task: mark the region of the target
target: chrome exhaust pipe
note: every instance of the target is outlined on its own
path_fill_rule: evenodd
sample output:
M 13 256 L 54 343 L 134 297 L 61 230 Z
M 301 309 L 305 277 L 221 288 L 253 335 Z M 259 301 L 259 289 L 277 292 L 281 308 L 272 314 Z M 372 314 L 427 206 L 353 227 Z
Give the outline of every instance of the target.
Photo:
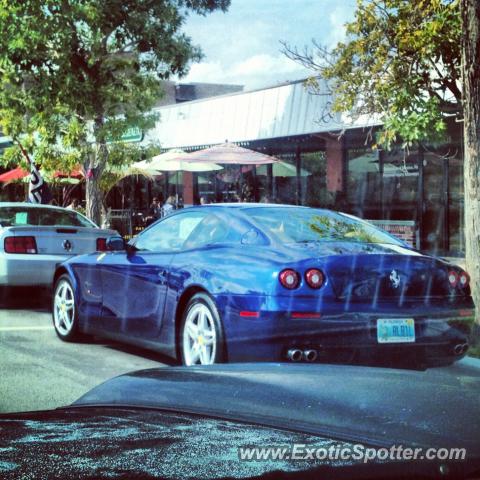
M 299 349 L 289 349 L 287 353 L 287 358 L 292 361 L 294 362 L 298 362 L 302 360 L 303 355 L 301 350 Z
M 317 360 L 318 354 L 316 350 L 312 349 L 308 349 L 303 352 L 303 358 L 308 362 L 314 362 Z

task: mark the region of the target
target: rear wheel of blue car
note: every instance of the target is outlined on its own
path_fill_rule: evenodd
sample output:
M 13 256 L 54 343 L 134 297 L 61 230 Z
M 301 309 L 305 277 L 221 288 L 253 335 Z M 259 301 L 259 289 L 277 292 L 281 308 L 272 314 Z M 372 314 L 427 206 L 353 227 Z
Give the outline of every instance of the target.
M 78 330 L 78 319 L 73 286 L 68 275 L 61 275 L 55 283 L 53 298 L 52 312 L 54 327 L 59 338 L 65 341 L 73 341 L 81 339 Z
M 205 365 L 217 363 L 224 361 L 225 357 L 224 352 L 224 337 L 222 325 L 218 311 L 211 297 L 203 293 L 198 293 L 191 298 L 186 307 L 183 315 L 180 331 L 179 346 L 181 361 L 183 365 L 193 365 L 198 364 Z

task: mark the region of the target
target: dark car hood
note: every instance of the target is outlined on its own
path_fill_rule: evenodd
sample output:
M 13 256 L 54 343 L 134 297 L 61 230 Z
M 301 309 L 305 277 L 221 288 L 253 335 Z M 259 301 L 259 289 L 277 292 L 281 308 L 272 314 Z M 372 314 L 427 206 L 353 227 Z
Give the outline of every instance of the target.
M 305 463 L 281 461 L 261 462 L 238 462 L 238 448 L 251 445 L 253 439 L 259 445 L 309 444 L 328 448 L 333 442 L 302 434 L 208 418 L 145 410 L 92 408 L 0 415 L 0 478 L 5 479 L 46 478 L 74 479 L 123 478 L 221 478 L 230 476 L 240 478 L 254 476 L 276 469 L 293 472 L 306 469 Z
M 480 360 L 465 359 L 447 368 L 418 371 L 357 366 L 285 364 L 241 364 L 151 369 L 120 376 L 95 388 L 74 403 L 74 407 L 98 405 L 111 406 L 137 406 L 201 414 L 237 421 L 244 421 L 319 435 L 327 438 L 385 446 L 396 444 L 427 447 L 466 447 L 471 454 L 480 455 Z
M 290 458 L 255 460 L 240 460 L 240 448 L 269 446 L 281 447 L 297 445 L 327 450 L 339 448 L 352 449 L 359 446 L 300 433 L 198 416 L 151 410 L 102 407 L 83 408 L 79 407 L 45 412 L 0 415 L 0 475 L 3 480 L 32 479 L 56 479 L 97 480 L 104 478 L 145 480 L 154 478 L 181 479 L 191 478 L 230 479 L 246 478 L 271 480 L 331 479 L 339 480 L 401 478 L 438 478 L 456 480 L 470 477 L 479 470 L 480 463 L 477 459 L 468 457 L 465 461 L 455 462 L 419 461 L 413 462 L 391 461 L 387 462 L 374 460 L 364 463 L 357 459 L 312 459 L 300 461 Z M 441 469 L 449 475 L 440 474 Z

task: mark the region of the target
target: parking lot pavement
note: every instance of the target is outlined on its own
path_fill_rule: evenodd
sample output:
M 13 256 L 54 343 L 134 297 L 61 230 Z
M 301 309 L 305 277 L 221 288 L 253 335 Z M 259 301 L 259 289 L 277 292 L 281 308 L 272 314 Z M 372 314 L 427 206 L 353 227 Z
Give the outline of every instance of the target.
M 69 404 L 93 387 L 110 378 L 134 370 L 163 366 L 172 361 L 160 355 L 139 349 L 98 341 L 91 343 L 64 343 L 58 339 L 52 325 L 49 299 L 44 296 L 40 296 L 34 291 L 27 289 L 15 292 L 6 303 L 0 306 L 0 412 L 36 410 L 53 408 Z

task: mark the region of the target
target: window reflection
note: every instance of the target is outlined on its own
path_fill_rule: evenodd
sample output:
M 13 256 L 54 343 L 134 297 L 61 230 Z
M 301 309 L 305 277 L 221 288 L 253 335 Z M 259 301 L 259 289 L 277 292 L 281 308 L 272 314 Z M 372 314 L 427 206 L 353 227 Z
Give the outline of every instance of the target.
M 315 207 L 333 208 L 335 199 L 334 196 L 327 191 L 327 179 L 326 156 L 325 151 L 316 151 L 314 152 L 302 153 L 301 157 L 302 175 L 302 204 Z
M 378 151 L 372 151 L 371 148 L 356 148 L 347 150 L 347 198 L 350 211 L 358 216 L 368 218 L 380 218 L 381 214 L 381 185 L 382 179 L 380 170 L 379 157 Z

